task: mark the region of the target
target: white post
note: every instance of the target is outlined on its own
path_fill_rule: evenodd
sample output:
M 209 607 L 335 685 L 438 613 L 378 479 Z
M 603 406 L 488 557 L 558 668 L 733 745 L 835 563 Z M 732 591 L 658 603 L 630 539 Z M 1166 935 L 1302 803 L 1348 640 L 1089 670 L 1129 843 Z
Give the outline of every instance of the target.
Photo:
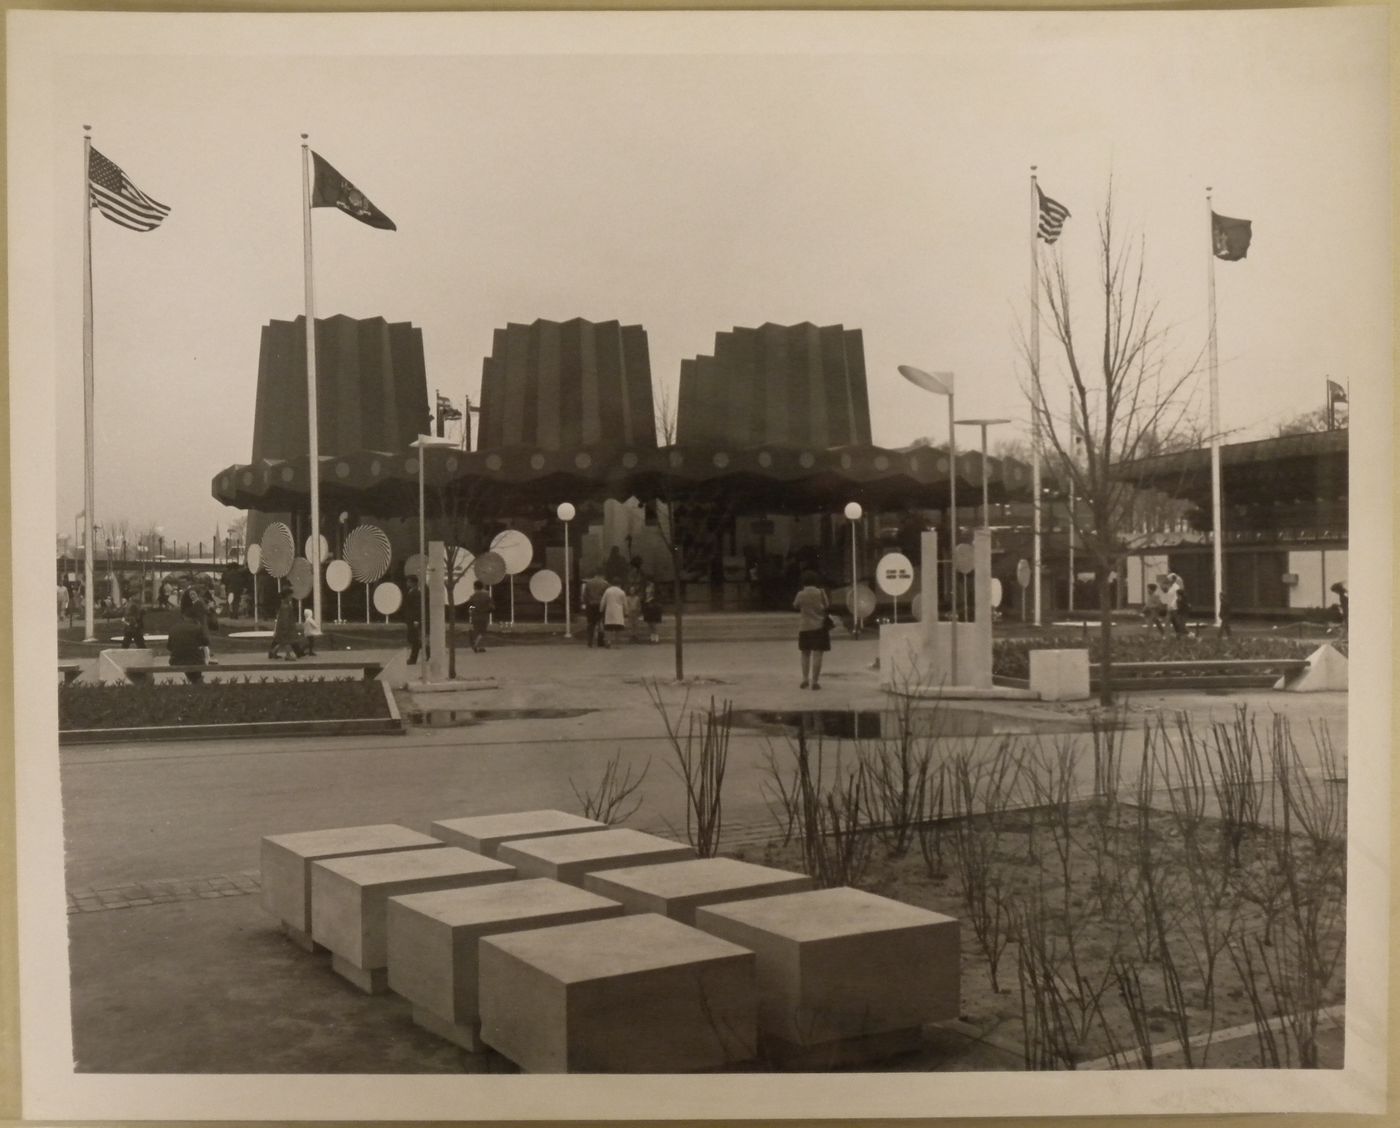
M 1214 597 L 1213 601 L 1215 625 L 1219 628 L 1223 585 L 1223 532 L 1220 436 L 1221 430 L 1218 377 L 1218 353 L 1215 286 L 1213 213 L 1210 185 L 1207 190 L 1209 266 L 1208 288 L 1209 298 L 1208 325 L 1208 343 L 1210 394 L 1210 439 Z
M 92 549 L 94 533 L 95 494 L 94 455 L 95 451 L 93 309 L 91 254 L 91 199 L 90 176 L 91 147 L 90 126 L 85 125 L 83 179 L 84 219 L 83 294 L 84 452 L 84 613 L 85 642 L 96 641 L 95 630 Z
M 309 459 L 308 470 L 310 497 L 311 549 L 313 613 L 317 623 L 323 622 L 322 606 L 319 492 L 319 459 L 314 297 L 312 250 L 310 156 L 307 134 L 302 133 L 303 180 L 304 268 L 308 402 Z

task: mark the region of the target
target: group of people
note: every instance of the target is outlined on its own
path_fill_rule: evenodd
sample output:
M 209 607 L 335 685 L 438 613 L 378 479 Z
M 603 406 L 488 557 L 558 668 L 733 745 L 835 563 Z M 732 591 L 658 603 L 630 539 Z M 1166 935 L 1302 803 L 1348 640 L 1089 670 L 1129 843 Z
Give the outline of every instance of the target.
M 1169 628 L 1177 636 L 1187 635 L 1187 616 L 1189 608 L 1183 581 L 1177 573 L 1168 573 L 1161 588 L 1155 583 L 1148 583 L 1144 603 L 1144 613 L 1146 624 L 1149 628 L 1165 634 Z
M 272 645 L 267 656 L 271 660 L 285 659 L 289 661 L 316 654 L 316 640 L 322 636 L 323 632 L 311 608 L 306 608 L 299 619 L 295 599 L 289 590 L 282 595 L 274 621 Z
M 581 602 L 586 619 L 585 636 L 588 647 L 609 648 L 627 632 L 635 643 L 640 641 L 641 627 L 645 624 L 651 644 L 659 642 L 659 629 L 662 617 L 662 607 L 656 583 L 643 570 L 641 557 L 634 556 L 629 564 L 623 560 L 619 549 L 615 545 L 605 567 L 584 580 L 581 585 Z
M 472 593 L 465 603 L 468 629 L 469 644 L 474 653 L 485 653 L 485 640 L 494 611 L 494 602 L 489 590 L 483 581 L 475 580 Z M 409 651 L 408 665 L 412 666 L 418 662 L 423 645 L 421 594 L 418 578 L 411 575 L 407 579 L 403 608 L 403 614 Z

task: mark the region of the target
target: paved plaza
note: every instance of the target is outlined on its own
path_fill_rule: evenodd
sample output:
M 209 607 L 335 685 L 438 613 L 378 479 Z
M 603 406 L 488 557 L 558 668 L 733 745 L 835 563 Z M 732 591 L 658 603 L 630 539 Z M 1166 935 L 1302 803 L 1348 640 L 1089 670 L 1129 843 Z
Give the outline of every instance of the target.
M 577 642 L 500 643 L 484 654 L 458 653 L 459 675 L 492 674 L 496 689 L 399 694 L 405 710 L 430 712 L 443 727 L 412 725 L 403 736 L 130 743 L 66 747 L 61 751 L 76 1055 L 80 1070 L 163 1072 L 453 1072 L 493 1068 L 493 1058 L 467 1055 L 412 1025 L 407 1004 L 396 996 L 366 997 L 287 941 L 259 904 L 258 847 L 263 835 L 359 824 L 396 823 L 425 833 L 436 820 L 520 809 L 581 810 L 574 790 L 592 789 L 613 756 L 638 771 L 651 762 L 630 827 L 677 839 L 685 838 L 685 800 L 644 682 L 654 678 L 674 716 L 688 692 L 691 708 L 728 700 L 737 711 L 877 710 L 888 706 L 874 667 L 877 644 L 873 636 L 835 641 L 819 693 L 800 690 L 797 649 L 791 640 L 695 642 L 685 648 L 689 689 L 673 685 L 673 651 L 669 645 L 625 644 L 600 652 Z M 723 851 L 753 846 L 777 833 L 765 799 L 765 758 L 790 755 L 784 734 L 749 717 L 734 728 L 724 791 Z M 1288 714 L 1298 725 L 1324 720 L 1339 750 L 1346 747 L 1346 694 L 1134 694 L 1124 699 L 1132 721 L 1161 707 L 1226 721 L 1239 705 Z M 943 706 L 980 713 L 1002 732 L 1042 733 L 1081 723 L 1089 703 L 1068 707 L 997 701 Z M 988 1048 L 961 1047 L 961 1068 L 1014 1068 Z M 1131 779 L 1140 739 L 1129 729 L 1124 774 Z M 356 657 L 390 659 L 394 652 L 356 652 Z

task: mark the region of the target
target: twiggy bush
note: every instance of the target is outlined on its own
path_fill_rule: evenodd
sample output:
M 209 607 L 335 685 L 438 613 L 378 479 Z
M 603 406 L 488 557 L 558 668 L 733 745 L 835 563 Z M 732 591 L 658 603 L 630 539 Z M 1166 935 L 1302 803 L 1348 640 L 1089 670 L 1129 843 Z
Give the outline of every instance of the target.
M 839 741 L 831 765 L 827 765 L 822 735 L 810 742 L 805 726 L 788 745 L 792 761 L 781 760 L 769 746 L 765 759 L 766 780 L 764 788 L 768 805 L 784 834 L 785 843 L 795 836 L 801 848 L 804 870 L 820 888 L 860 884 L 870 860 L 872 837 L 865 814 L 869 806 L 869 785 L 865 765 L 858 760 L 854 768 L 843 767 Z
M 645 684 L 649 699 L 662 719 L 673 758 L 671 767 L 683 784 L 686 792 L 686 836 L 700 858 L 713 857 L 718 851 L 723 815 L 722 788 L 726 768 L 732 720 L 732 705 L 728 700 L 718 707 L 712 697 L 703 716 L 687 709 L 689 694 L 684 698 L 676 717 L 672 718 L 657 684 L 653 681 Z
M 864 766 L 868 786 L 869 820 L 889 857 L 904 857 L 918 833 L 919 824 L 925 815 L 926 800 L 935 756 L 938 709 L 917 709 L 914 695 L 897 695 L 895 708 L 887 715 L 893 723 L 893 733 L 857 742 L 857 755 Z
M 640 806 L 643 797 L 638 791 L 650 767 L 650 758 L 634 778 L 632 763 L 622 767 L 620 750 L 613 755 L 596 784 L 589 790 L 581 791 L 570 776 L 569 783 L 585 817 L 611 825 L 626 821 Z

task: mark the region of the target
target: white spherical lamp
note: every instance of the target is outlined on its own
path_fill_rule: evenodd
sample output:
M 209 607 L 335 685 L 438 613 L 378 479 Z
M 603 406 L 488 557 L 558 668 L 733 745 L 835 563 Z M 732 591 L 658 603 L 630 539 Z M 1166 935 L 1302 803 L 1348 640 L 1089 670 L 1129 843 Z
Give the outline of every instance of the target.
M 559 519 L 565 522 L 571 521 L 576 516 L 576 510 L 574 505 L 568 502 L 564 502 L 558 506 L 556 512 Z
M 852 501 L 845 506 L 844 510 L 844 514 L 847 519 L 853 521 L 859 520 L 863 514 L 863 510 L 861 506 L 858 502 Z

